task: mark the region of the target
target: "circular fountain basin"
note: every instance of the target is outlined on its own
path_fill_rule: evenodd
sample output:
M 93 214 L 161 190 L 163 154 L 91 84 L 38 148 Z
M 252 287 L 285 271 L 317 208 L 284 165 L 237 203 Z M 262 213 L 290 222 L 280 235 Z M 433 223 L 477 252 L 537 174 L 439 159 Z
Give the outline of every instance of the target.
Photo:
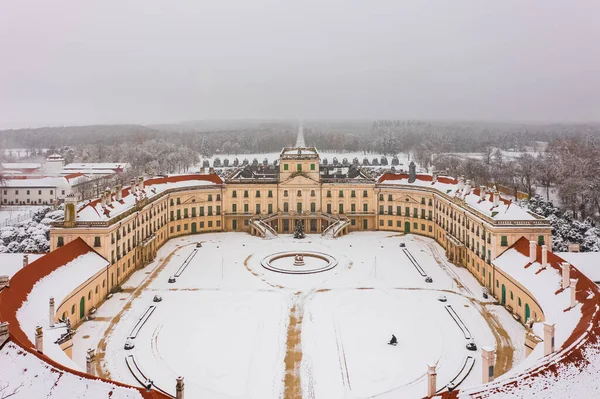
M 289 274 L 311 274 L 324 272 L 332 269 L 337 265 L 338 261 L 332 256 L 324 253 L 313 251 L 285 251 L 272 254 L 267 256 L 261 260 L 261 265 L 266 269 L 275 272 Z M 302 255 L 304 264 L 299 265 L 296 259 L 296 255 Z

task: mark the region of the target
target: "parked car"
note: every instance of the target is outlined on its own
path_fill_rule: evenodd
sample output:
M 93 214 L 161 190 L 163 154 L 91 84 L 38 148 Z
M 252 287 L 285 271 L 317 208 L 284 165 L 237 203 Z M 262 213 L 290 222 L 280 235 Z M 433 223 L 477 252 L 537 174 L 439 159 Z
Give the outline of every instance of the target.
M 130 350 L 134 348 L 135 346 L 133 339 L 129 338 L 128 338 L 125 343 L 124 348 L 126 350 Z
M 443 302 L 447 302 L 447 297 L 445 295 L 441 295 L 438 297 L 438 301 Z
M 433 281 L 433 279 L 429 276 L 428 275 L 425 279 L 425 282 L 428 283 L 432 283 Z
M 159 295 L 155 295 L 153 299 L 153 302 L 160 302 L 162 301 L 162 297 Z
M 399 245 L 399 247 L 403 247 L 402 248 L 406 247 L 405 243 L 403 242 L 402 241 Z
M 168 280 L 168 283 L 175 283 L 176 281 L 175 277 L 171 276 L 170 276 Z

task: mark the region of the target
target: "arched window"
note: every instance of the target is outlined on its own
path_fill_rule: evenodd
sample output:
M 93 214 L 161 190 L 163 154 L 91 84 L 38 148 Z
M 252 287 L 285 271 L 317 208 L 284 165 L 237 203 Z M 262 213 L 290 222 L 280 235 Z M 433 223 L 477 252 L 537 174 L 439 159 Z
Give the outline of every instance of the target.
M 91 300 L 92 291 L 90 290 L 88 293 L 88 301 Z
M 72 315 L 75 314 L 75 305 L 73 304 L 71 309 L 71 313 Z
M 288 196 L 288 191 L 286 190 L 285 189 L 283 194 L 285 198 L 286 197 Z
M 316 194 L 315 190 L 311 190 L 311 197 L 315 197 L 316 195 Z
M 99 291 L 99 287 L 100 286 L 96 285 L 95 290 L 95 294 L 97 295 Z
M 300 197 L 302 196 L 302 194 L 301 190 L 298 190 L 297 192 L 297 196 Z

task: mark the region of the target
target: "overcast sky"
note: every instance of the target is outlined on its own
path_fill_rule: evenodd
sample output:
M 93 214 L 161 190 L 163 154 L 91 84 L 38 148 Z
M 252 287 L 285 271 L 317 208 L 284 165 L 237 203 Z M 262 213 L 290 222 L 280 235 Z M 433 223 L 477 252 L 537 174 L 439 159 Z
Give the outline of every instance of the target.
M 0 127 L 19 127 L 103 123 L 161 123 L 214 118 L 406 118 L 526 121 L 600 121 L 600 0 L 556 1 L 503 1 L 293 0 L 176 0 L 109 0 L 87 1 L 59 0 L 0 0 Z

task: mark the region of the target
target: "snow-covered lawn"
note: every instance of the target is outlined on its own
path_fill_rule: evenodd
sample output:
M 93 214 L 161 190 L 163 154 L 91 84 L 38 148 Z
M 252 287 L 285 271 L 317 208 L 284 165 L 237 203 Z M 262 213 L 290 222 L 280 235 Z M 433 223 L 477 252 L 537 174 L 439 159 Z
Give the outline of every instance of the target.
M 458 374 L 468 356 L 474 356 L 475 365 L 460 387 L 469 387 L 481 383 L 481 351 L 467 351 L 465 335 L 446 308 L 449 304 L 475 339 L 478 347 L 495 345 L 494 335 L 467 291 L 456 289 L 455 276 L 440 266 L 430 250 L 432 240 L 382 232 L 365 232 L 332 239 L 310 234 L 302 241 L 287 235 L 265 240 L 242 233 L 206 234 L 173 239 L 160 250 L 155 262 L 134 274 L 124 288 L 135 288 L 147 283 L 145 289 L 117 294 L 97 310 L 97 321 L 85 323 L 78 329 L 73 347 L 74 361 L 84 367 L 85 347 L 97 345 L 107 330 L 105 357 L 101 365 L 112 379 L 139 386 L 126 361 L 126 357 L 132 354 L 141 372 L 158 387 L 174 395 L 176 376 L 185 376 L 186 396 L 208 398 L 278 398 L 283 396 L 288 346 L 288 326 L 293 305 L 300 316 L 301 339 L 298 345 L 302 355 L 296 366 L 305 398 L 422 397 L 426 391 L 426 364 L 438 363 L 438 388 L 442 388 Z M 330 271 L 309 275 L 288 275 L 267 270 L 260 265 L 263 258 L 277 252 L 304 250 L 321 252 L 335 257 L 339 264 Z M 124 351 L 125 341 L 141 318 L 144 322 L 134 340 L 135 348 Z M 404 249 L 414 258 L 422 271 L 434 281 L 430 284 L 409 259 Z M 398 346 L 386 345 L 393 333 L 398 339 Z M 117 323 L 109 329 L 109 319 L 118 315 Z M 448 297 L 446 304 L 437 300 L 440 294 Z M 179 273 L 175 283 L 168 283 L 168 278 Z M 153 302 L 154 295 L 161 295 L 162 302 Z M 202 241 L 202 248 L 196 248 L 197 241 Z M 189 263 L 181 270 L 187 258 Z

